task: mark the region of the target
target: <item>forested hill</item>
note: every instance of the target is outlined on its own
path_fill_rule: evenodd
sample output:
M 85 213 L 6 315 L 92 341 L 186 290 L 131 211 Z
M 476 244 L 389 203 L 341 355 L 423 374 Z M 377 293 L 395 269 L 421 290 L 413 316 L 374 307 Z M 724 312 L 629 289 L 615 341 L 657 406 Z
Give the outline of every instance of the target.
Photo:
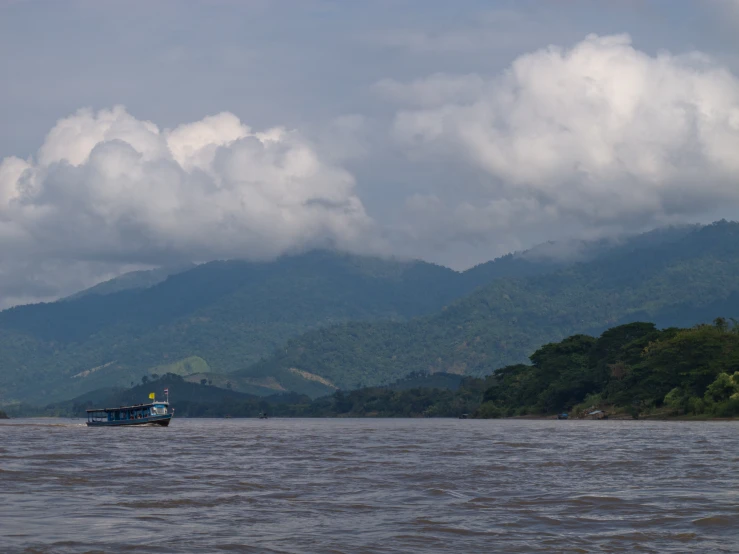
M 613 255 L 574 265 L 551 274 L 495 281 L 433 315 L 406 322 L 353 322 L 309 332 L 291 341 L 275 355 L 238 373 L 242 376 L 272 376 L 289 382 L 295 371 L 308 372 L 339 388 L 346 389 L 389 383 L 412 371 L 440 371 L 472 375 L 485 375 L 502 366 L 522 362 L 539 346 L 578 333 L 598 333 L 612 325 L 638 320 L 652 320 L 663 326 L 676 324 L 687 325 L 712 320 L 716 314 L 739 314 L 739 223 L 719 222 L 690 232 L 678 240 L 618 249 Z
M 739 325 L 719 317 L 713 323 L 682 329 L 674 327 L 660 330 L 652 323 L 636 322 L 608 329 L 599 336 L 575 335 L 540 347 L 530 356 L 530 363 L 507 366 L 484 378 L 464 377 L 445 373 L 415 374 L 387 386 L 341 391 L 313 400 L 295 393 L 259 397 L 211 386 L 206 383 L 190 383 L 171 373 L 128 390 L 92 392 L 72 400 L 44 407 L 14 406 L 12 415 L 85 416 L 85 408 L 136 404 L 147 398 L 149 392 L 169 389 L 178 417 L 255 417 L 264 412 L 274 416 L 324 417 L 455 417 L 467 414 L 476 417 L 551 416 L 565 411 L 572 417 L 584 417 L 596 410 L 616 418 L 664 418 L 674 416 L 706 418 L 739 416 Z
M 240 261 L 211 262 L 171 275 L 159 283 L 161 273 L 134 274 L 87 291 L 81 296 L 59 302 L 18 307 L 0 312 L 0 405 L 33 398 L 48 402 L 71 398 L 88 391 L 108 387 L 128 387 L 143 377 L 176 373 L 195 383 L 204 377 L 223 387 L 230 383 L 236 391 L 262 395 L 295 391 L 315 396 L 341 388 L 394 380 L 414 370 L 443 369 L 476 375 L 509 361 L 523 358 L 541 343 L 560 337 L 580 324 L 567 325 L 539 311 L 540 301 L 514 303 L 510 310 L 495 307 L 497 289 L 480 288 L 502 278 L 514 294 L 535 292 L 576 320 L 578 305 L 557 297 L 562 271 L 550 280 L 542 275 L 569 267 L 577 259 L 600 265 L 635 249 L 668 249 L 692 236 L 690 227 L 654 231 L 619 242 L 569 243 L 577 255 L 563 255 L 562 245 L 548 244 L 520 254 L 505 256 L 461 273 L 426 262 L 383 259 L 320 251 L 259 263 Z M 539 320 L 532 335 L 514 330 L 529 317 Z M 590 325 L 607 325 L 614 317 L 591 318 Z M 641 310 L 649 308 L 646 302 L 634 301 L 628 309 Z M 602 286 L 585 275 L 583 288 Z M 714 276 L 694 274 L 703 283 L 714 283 Z M 286 340 L 305 334 L 285 350 Z M 722 299 L 722 293 L 710 293 L 709 298 Z M 469 299 L 454 302 L 478 289 Z M 609 289 L 619 294 L 619 282 Z M 223 374 L 251 368 L 228 377 Z M 267 355 L 267 363 L 254 365 Z M 486 315 L 480 307 L 492 306 Z
M 171 276 L 154 286 L 105 294 L 91 294 L 59 302 L 16 307 L 0 313 L 0 403 L 46 395 L 49 400 L 69 398 L 87 390 L 109 386 L 128 386 L 148 372 L 223 372 L 244 367 L 276 349 L 288 338 L 311 328 L 351 320 L 399 320 L 434 312 L 471 289 L 454 270 L 423 262 L 390 260 L 319 251 L 263 263 L 240 261 L 210 262 Z
M 498 279 L 529 277 L 551 273 L 577 263 L 593 261 L 626 255 L 638 250 L 659 248 L 664 245 L 679 241 L 702 227 L 698 225 L 682 225 L 657 229 L 628 237 L 602 239 L 589 241 L 575 240 L 543 243 L 523 252 L 509 254 L 478 265 L 463 272 L 462 277 L 472 288 L 486 285 Z

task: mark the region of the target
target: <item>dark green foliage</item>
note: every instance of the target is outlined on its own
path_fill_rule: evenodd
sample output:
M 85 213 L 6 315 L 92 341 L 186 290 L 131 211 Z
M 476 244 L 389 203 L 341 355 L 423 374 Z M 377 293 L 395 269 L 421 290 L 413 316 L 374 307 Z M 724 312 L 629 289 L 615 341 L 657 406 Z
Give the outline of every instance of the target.
M 465 382 L 469 379 L 459 375 L 444 373 L 436 373 L 432 374 L 428 373 L 417 372 L 413 373 L 387 386 L 393 390 L 405 390 L 415 388 L 454 390 L 459 389 L 463 382 Z
M 278 375 L 291 367 L 321 376 L 342 389 L 388 384 L 411 372 L 445 372 L 479 376 L 489 374 L 498 367 L 524 362 L 538 346 L 578 333 L 596 334 L 614 325 L 641 319 L 655 320 L 660 326 L 690 325 L 711 320 L 717 312 L 739 313 L 739 223 L 718 222 L 712 225 L 680 233 L 674 241 L 647 240 L 623 245 L 604 256 L 548 274 L 514 279 L 500 279 L 451 304 L 436 314 L 407 321 L 373 322 L 350 322 L 311 331 L 291 340 L 271 357 L 261 361 L 238 374 Z M 552 387 L 541 399 L 547 406 L 568 401 L 561 395 L 578 393 L 561 389 L 553 382 Z M 569 376 L 584 390 L 594 385 L 577 371 L 581 360 L 575 359 Z M 603 361 L 596 383 L 603 381 L 607 368 Z M 645 329 L 637 327 L 628 332 L 641 333 Z
M 147 370 L 196 356 L 206 362 L 210 372 L 223 373 L 242 369 L 283 346 L 286 340 L 308 330 L 350 321 L 400 321 L 434 312 L 495 277 L 540 274 L 561 266 L 550 261 L 523 260 L 520 256 L 505 256 L 463 274 L 429 263 L 364 257 L 319 251 L 296 256 L 286 256 L 268 264 L 233 261 L 208 263 L 164 278 L 162 271 L 138 272 L 114 280 L 60 302 L 17 307 L 0 313 L 0 402 L 36 398 L 63 399 L 87 390 L 138 381 Z M 283 385 L 317 396 L 335 390 L 300 378 L 286 371 L 277 371 Z M 272 373 L 253 368 L 247 376 L 272 377 Z
M 155 286 L 103 295 L 93 294 L 61 302 L 16 307 L 0 313 L 0 401 L 45 397 L 49 399 L 68 397 L 86 390 L 138 381 L 148 369 L 197 355 L 206 361 L 212 372 L 226 372 L 242 368 L 270 353 L 290 337 L 315 327 L 351 320 L 402 319 L 433 312 L 468 290 L 455 271 L 432 264 L 368 258 L 328 252 L 314 252 L 263 263 L 236 261 L 208 263 L 169 277 Z
M 286 389 L 317 397 L 337 390 L 389 384 L 412 372 L 483 376 L 502 366 L 524 362 L 538 346 L 578 333 L 596 334 L 611 326 L 640 319 L 655 321 L 659 326 L 688 325 L 712 319 L 714 313 L 739 313 L 739 224 L 722 222 L 699 229 L 682 228 L 645 234 L 619 244 L 592 243 L 575 257 L 585 263 L 557 262 L 537 251 L 507 256 L 461 273 L 423 262 L 403 262 L 323 252 L 281 258 L 272 263 L 212 262 L 172 276 L 154 286 L 103 294 L 90 294 L 74 300 L 14 308 L 0 313 L 0 402 L 62 400 L 90 390 L 128 385 L 155 371 L 162 374 L 184 360 L 197 357 L 207 369 L 196 370 L 210 379 L 212 374 L 237 372 L 228 378 L 236 390 L 263 391 Z M 555 384 L 542 401 L 558 403 L 566 393 Z M 574 374 L 584 388 L 591 384 Z
M 634 323 L 613 328 L 605 332 L 597 339 L 581 335 L 572 336 L 558 343 L 545 345 L 531 356 L 532 365 L 509 366 L 496 371 L 490 379 L 491 386 L 484 392 L 482 405 L 478 414 L 482 417 L 496 417 L 485 412 L 493 407 L 501 415 L 545 414 L 596 407 L 631 413 L 635 416 L 665 407 L 670 415 L 688 414 L 718 416 L 739 415 L 739 329 L 719 318 L 713 325 L 701 325 L 688 329 L 670 328 L 658 331 L 652 323 Z
M 588 262 L 610 257 L 623 255 L 639 249 L 656 248 L 678 241 L 701 227 L 696 225 L 683 225 L 658 229 L 624 239 L 604 239 L 592 241 L 574 241 L 559 243 L 551 242 L 539 245 L 525 252 L 505 255 L 492 261 L 480 264 L 464 272 L 463 277 L 472 287 L 483 286 L 499 279 L 530 277 L 552 273 L 578 262 Z
M 462 386 L 455 391 L 435 388 L 412 388 L 400 390 L 388 387 L 384 388 L 368 388 L 345 392 L 337 392 L 333 396 L 316 400 L 304 410 L 304 415 L 330 417 L 456 417 L 466 413 L 471 413 L 478 405 L 481 390 Z M 476 378 L 474 382 L 483 382 Z
M 14 407 L 15 415 L 83 415 L 86 408 L 128 405 L 145 401 L 149 392 L 169 388 L 177 417 L 255 417 L 262 413 L 286 417 L 454 417 L 470 414 L 479 419 L 531 415 L 549 415 L 565 411 L 576 417 L 596 408 L 637 417 L 682 415 L 708 417 L 739 417 L 739 326 L 720 318 L 711 325 L 701 325 L 688 329 L 671 328 L 660 330 L 651 323 L 636 322 L 609 329 L 596 338 L 580 334 L 541 347 L 530 356 L 531 364 L 519 364 L 503 367 L 484 379 L 446 374 L 414 374 L 384 387 L 367 387 L 350 391 L 340 391 L 314 400 L 295 393 L 259 397 L 209 385 L 204 378 L 200 384 L 185 381 L 182 377 L 169 373 L 154 382 L 144 383 L 129 390 L 100 390 L 61 404 L 49 405 L 44 410 Z

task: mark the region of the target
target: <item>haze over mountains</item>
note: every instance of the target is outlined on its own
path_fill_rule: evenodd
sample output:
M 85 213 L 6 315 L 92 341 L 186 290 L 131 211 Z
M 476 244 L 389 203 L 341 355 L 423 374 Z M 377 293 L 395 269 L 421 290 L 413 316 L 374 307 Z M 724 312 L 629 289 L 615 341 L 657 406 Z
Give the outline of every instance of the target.
M 518 255 L 505 256 L 461 273 L 434 264 L 364 257 L 325 251 L 283 257 L 269 263 L 234 261 L 211 262 L 171 275 L 161 282 L 162 273 L 138 274 L 132 289 L 130 276 L 60 302 L 15 307 L 0 313 L 0 405 L 20 401 L 44 403 L 64 400 L 96 389 L 129 386 L 156 375 L 177 373 L 192 381 L 209 380 L 215 385 L 260 395 L 292 391 L 316 396 L 337 390 L 392 382 L 410 373 L 422 371 L 484 375 L 505 364 L 522 361 L 540 345 L 579 332 L 596 332 L 618 323 L 648 319 L 660 325 L 688 325 L 739 312 L 739 223 L 720 222 L 704 227 L 679 227 L 656 231 L 617 242 L 606 241 L 568 245 L 569 256 L 552 257 L 552 250 L 562 245 L 546 245 Z

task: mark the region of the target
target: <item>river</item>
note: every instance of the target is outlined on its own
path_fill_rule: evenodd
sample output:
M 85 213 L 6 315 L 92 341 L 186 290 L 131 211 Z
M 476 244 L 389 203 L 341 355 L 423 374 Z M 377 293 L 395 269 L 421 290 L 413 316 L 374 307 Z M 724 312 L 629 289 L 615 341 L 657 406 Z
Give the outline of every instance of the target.
M 175 418 L 169 428 L 87 428 L 81 420 L 31 419 L 0 422 L 0 551 L 5 553 L 150 552 L 156 553 L 247 552 L 301 553 L 564 552 L 739 552 L 739 422 L 559 421 L 412 419 L 343 419 L 191 420 Z

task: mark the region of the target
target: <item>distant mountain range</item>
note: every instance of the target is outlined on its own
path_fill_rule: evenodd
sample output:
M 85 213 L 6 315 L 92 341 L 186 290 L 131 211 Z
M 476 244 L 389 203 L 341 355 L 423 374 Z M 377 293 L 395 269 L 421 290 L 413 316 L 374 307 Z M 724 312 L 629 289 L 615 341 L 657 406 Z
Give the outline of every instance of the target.
M 122 277 L 59 302 L 17 307 L 0 312 L 0 405 L 27 400 L 47 404 L 106 387 L 127 387 L 155 374 L 176 373 L 195 383 L 203 379 L 238 392 L 262 395 L 291 391 L 317 396 L 334 390 L 392 382 L 412 372 L 446 372 L 479 376 L 507 363 L 522 361 L 540 345 L 577 332 L 596 332 L 617 323 L 648 318 L 662 325 L 689 324 L 739 312 L 739 224 L 720 222 L 709 226 L 669 228 L 622 240 L 575 243 L 544 245 L 523 253 L 505 256 L 461 273 L 429 263 L 364 257 L 321 251 L 260 263 L 237 261 L 210 262 L 163 277 L 165 270 Z
M 105 294 L 87 292 L 77 297 L 57 302 L 16 307 L 0 312 L 0 403 L 43 397 L 53 402 L 93 389 L 112 386 L 127 386 L 152 373 L 224 373 L 244 368 L 271 353 L 289 338 L 313 328 L 354 320 L 401 320 L 431 313 L 473 289 L 476 282 L 461 280 L 459 272 L 424 262 L 359 257 L 346 254 L 318 251 L 265 263 L 222 261 L 207 263 L 173 275 L 151 286 L 137 274 L 138 287 Z M 238 386 L 252 393 L 272 393 L 283 390 L 280 384 L 270 379 L 240 380 Z
M 633 321 L 653 321 L 662 326 L 685 326 L 739 313 L 739 223 L 720 222 L 684 233 L 663 235 L 663 241 L 644 240 L 642 236 L 633 242 L 619 245 L 604 255 L 544 274 L 496 280 L 434 314 L 404 322 L 352 322 L 311 331 L 292 340 L 272 356 L 236 373 L 237 376 L 271 376 L 296 391 L 295 375 L 300 371 L 322 378 L 326 393 L 333 388 L 350 389 L 389 383 L 408 373 L 416 371 L 443 372 L 480 376 L 508 364 L 524 362 L 537 347 L 577 333 L 598 334 L 610 326 Z

